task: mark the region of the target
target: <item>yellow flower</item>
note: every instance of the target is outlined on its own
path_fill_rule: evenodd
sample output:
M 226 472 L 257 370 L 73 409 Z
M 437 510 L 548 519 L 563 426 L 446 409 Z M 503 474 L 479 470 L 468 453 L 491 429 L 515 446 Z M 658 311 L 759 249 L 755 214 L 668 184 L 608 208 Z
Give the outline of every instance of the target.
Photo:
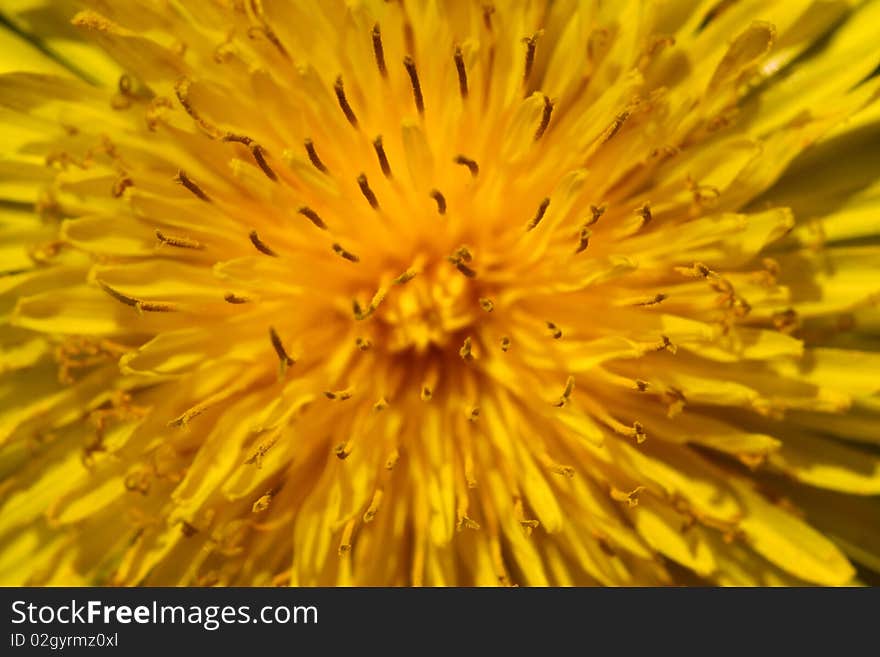
M 870 581 L 880 569 L 880 311 L 880 149 L 879 3 L 800 0 L 574 2 L 382 1 L 159 0 L 5 1 L 0 82 L 2 273 L 0 280 L 0 584 L 465 585 L 844 584 Z

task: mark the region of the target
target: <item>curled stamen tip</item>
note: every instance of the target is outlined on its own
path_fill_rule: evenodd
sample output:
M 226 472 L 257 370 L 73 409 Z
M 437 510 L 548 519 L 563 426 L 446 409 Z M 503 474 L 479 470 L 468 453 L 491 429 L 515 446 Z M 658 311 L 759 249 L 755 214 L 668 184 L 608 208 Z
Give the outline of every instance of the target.
M 257 250 L 266 255 L 274 257 L 277 257 L 277 253 L 276 253 L 262 241 L 255 229 L 249 232 L 249 237 L 252 243 Z
M 465 166 L 469 169 L 472 177 L 476 178 L 479 173 L 479 167 L 478 163 L 474 160 L 470 158 L 460 154 L 453 159 L 454 163 Z
M 367 338 L 357 337 L 355 342 L 357 347 L 360 351 L 368 351 L 372 346 L 372 342 Z
M 373 405 L 373 409 L 376 413 L 386 409 L 389 404 L 385 397 L 380 397 L 380 399 Z
M 423 385 L 420 392 L 420 397 L 422 401 L 430 401 L 433 396 L 433 391 L 429 385 Z
M 503 336 L 500 342 L 502 351 L 506 352 L 510 349 L 511 342 L 510 338 L 507 336 Z
M 435 189 L 430 192 L 430 196 L 434 199 L 437 205 L 437 210 L 440 215 L 444 215 L 446 212 L 447 206 L 445 197 L 442 193 Z
M 557 340 L 562 338 L 563 334 L 561 329 L 554 323 L 548 320 L 546 323 L 547 328 L 550 330 L 552 338 Z
M 476 421 L 479 417 L 480 413 L 480 409 L 477 405 L 473 407 L 471 407 L 467 415 L 470 421 Z
M 357 182 L 362 194 L 374 210 L 379 210 L 379 204 L 377 198 L 369 185 L 368 179 L 366 174 L 362 173 L 357 177 Z
M 334 449 L 334 453 L 339 460 L 344 460 L 350 455 L 351 451 L 348 442 L 344 442 L 337 445 Z
M 334 391 L 325 391 L 325 395 L 328 399 L 332 400 L 343 401 L 350 399 L 353 395 L 353 391 L 350 389 L 344 389 L 346 390 Z
M 647 390 L 649 386 L 648 382 L 637 378 L 634 382 L 634 386 L 638 391 L 643 392 Z
M 489 313 L 493 312 L 494 308 L 494 303 L 491 299 L 483 297 L 484 298 L 479 298 L 479 303 L 482 310 Z

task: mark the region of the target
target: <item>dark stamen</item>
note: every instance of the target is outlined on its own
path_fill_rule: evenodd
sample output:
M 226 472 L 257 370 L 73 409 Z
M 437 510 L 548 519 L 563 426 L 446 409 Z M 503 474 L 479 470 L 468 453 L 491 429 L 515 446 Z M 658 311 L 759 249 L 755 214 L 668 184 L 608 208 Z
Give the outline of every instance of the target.
M 298 209 L 298 213 L 304 216 L 310 220 L 316 227 L 326 230 L 327 226 L 318 214 L 313 210 L 307 206 L 303 206 Z
M 523 81 L 523 85 L 527 84 L 530 77 L 534 62 L 536 47 L 539 34 L 535 33 L 533 36 L 523 39 L 523 40 L 526 45 L 526 54 Z
M 356 263 L 360 261 L 359 257 L 344 248 L 338 243 L 333 243 L 332 248 L 335 253 L 348 261 Z
M 340 75 L 336 80 L 334 87 L 334 89 L 339 105 L 350 124 L 356 128 L 358 124 L 357 118 L 346 97 L 342 78 Z
M 269 256 L 277 257 L 277 254 L 262 241 L 258 235 L 257 230 L 252 230 L 249 235 L 251 241 L 257 250 Z
M 320 159 L 310 138 L 305 138 L 304 143 L 308 157 L 313 166 L 323 173 L 327 173 L 328 169 Z
M 358 177 L 357 181 L 361 191 L 364 196 L 374 210 L 379 210 L 379 205 L 378 200 L 369 185 L 366 175 L 362 173 Z
M 390 165 L 385 152 L 381 135 L 376 137 L 373 143 L 379 162 L 382 171 L 386 178 L 390 178 L 392 177 Z
M 415 104 L 419 113 L 424 113 L 424 101 L 420 84 L 414 60 L 411 56 L 406 56 L 404 60 L 404 65 L 410 78 Z
M 477 177 L 479 171 L 479 167 L 476 161 L 467 157 L 463 155 L 458 155 L 454 158 L 454 162 L 457 164 L 463 165 L 467 167 L 473 177 Z
M 540 222 L 543 218 L 549 206 L 550 202 L 550 198 L 544 198 L 540 204 L 537 211 L 535 216 L 528 224 L 526 230 L 530 231 L 536 227 Z
M 387 70 L 384 55 L 384 51 L 381 36 L 380 25 L 377 22 L 372 29 L 372 40 L 374 53 L 378 69 L 382 77 L 387 77 Z
M 534 136 L 534 140 L 537 141 L 543 136 L 546 130 L 549 125 L 554 105 L 548 96 L 544 95 L 544 105 L 541 122 Z
M 183 170 L 179 170 L 175 180 L 181 184 L 198 198 L 206 202 L 211 202 L 209 197 L 205 193 L 198 185 L 191 180 Z
M 460 96 L 464 99 L 468 98 L 468 84 L 467 75 L 463 58 L 463 55 L 460 47 L 456 47 L 454 58 L 459 82 Z
M 282 367 L 288 367 L 295 364 L 295 360 L 288 355 L 276 330 L 272 326 L 269 329 L 270 338 L 272 345 L 281 361 Z
M 265 158 L 265 151 L 259 144 L 251 144 L 251 151 L 258 165 L 270 180 L 277 183 L 277 176 L 268 164 Z
M 441 192 L 435 189 L 430 192 L 430 196 L 436 201 L 437 205 L 438 213 L 444 216 L 447 207 L 445 198 Z

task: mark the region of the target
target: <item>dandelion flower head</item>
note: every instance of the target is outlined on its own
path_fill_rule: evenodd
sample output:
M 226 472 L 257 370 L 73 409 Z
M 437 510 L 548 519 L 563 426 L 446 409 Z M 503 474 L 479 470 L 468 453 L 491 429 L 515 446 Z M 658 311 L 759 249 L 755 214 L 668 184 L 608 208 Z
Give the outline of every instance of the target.
M 851 584 L 880 571 L 880 463 L 878 459 L 880 294 L 880 92 L 877 2 L 675 0 L 615 2 L 463 1 L 16 0 L 4 3 L 0 86 L 2 270 L 0 295 L 0 582 L 29 584 L 468 585 Z

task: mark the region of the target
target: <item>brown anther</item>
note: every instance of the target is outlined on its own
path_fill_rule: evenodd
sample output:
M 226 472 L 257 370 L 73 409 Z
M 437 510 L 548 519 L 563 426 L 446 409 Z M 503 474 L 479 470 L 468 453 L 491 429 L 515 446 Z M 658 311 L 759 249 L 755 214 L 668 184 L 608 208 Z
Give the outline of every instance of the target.
M 384 54 L 384 50 L 381 35 L 380 27 L 377 22 L 372 29 L 372 40 L 374 55 L 378 69 L 383 78 L 387 78 L 387 69 Z
M 132 90 L 132 80 L 130 76 L 126 72 L 119 77 L 118 83 L 118 89 L 121 94 L 125 95 L 129 95 Z
M 464 263 L 472 261 L 472 256 L 467 247 L 461 246 L 452 255 L 447 257 L 448 261 L 455 265 L 459 272 L 469 278 L 474 278 L 477 272 Z
M 273 327 L 269 328 L 270 341 L 280 361 L 282 370 L 295 364 L 295 360 L 289 356 L 284 347 L 281 338 Z
M 643 219 L 639 228 L 644 227 L 650 223 L 653 217 L 650 208 L 650 204 L 646 202 L 639 208 L 634 212 Z
M 658 293 L 653 297 L 644 301 L 640 301 L 635 304 L 637 306 L 650 306 L 658 304 L 662 302 L 668 298 L 666 294 Z
M 487 298 L 479 298 L 479 303 L 482 310 L 489 313 L 493 312 L 494 308 L 494 303 L 491 299 Z
M 459 351 L 460 357 L 466 361 L 473 360 L 474 357 L 472 351 L 472 342 L 471 337 L 466 337 L 462 346 Z
M 114 183 L 111 189 L 111 193 L 114 198 L 120 198 L 124 194 L 125 190 L 133 186 L 134 184 L 132 179 L 126 175 L 121 175 Z
M 433 394 L 431 387 L 427 385 L 423 385 L 420 392 L 420 397 L 422 401 L 431 401 Z
M 277 176 L 270 166 L 268 164 L 265 158 L 265 149 L 258 144 L 251 144 L 250 148 L 253 156 L 258 165 L 268 178 L 274 182 L 277 182 Z
M 227 133 L 222 137 L 222 141 L 227 142 L 241 143 L 246 146 L 250 146 L 253 142 L 251 138 L 244 135 L 240 135 L 232 133 Z
M 334 243 L 332 246 L 334 253 L 351 262 L 356 263 L 360 261 L 359 257 L 344 248 L 338 243 Z
M 532 71 L 537 43 L 540 33 L 539 32 L 522 40 L 526 45 L 526 52 L 523 79 L 523 85 L 527 85 Z
M 586 250 L 589 245 L 589 241 L 592 234 L 591 230 L 585 226 L 580 229 L 578 246 L 576 249 L 575 254 L 578 254 Z
M 510 338 L 507 336 L 502 336 L 500 343 L 502 352 L 506 352 L 510 349 L 511 342 Z
M 174 247 L 198 250 L 205 248 L 201 243 L 193 239 L 185 237 L 178 237 L 166 236 L 161 230 L 156 229 L 155 234 L 160 243 Z
M 231 304 L 243 304 L 248 302 L 249 300 L 247 297 L 239 296 L 231 292 L 225 295 L 224 298 L 225 301 Z
M 313 141 L 309 138 L 304 139 L 304 145 L 309 159 L 313 166 L 321 172 L 327 174 L 328 170 L 316 152 Z
M 445 215 L 447 207 L 446 200 L 443 194 L 435 189 L 430 192 L 430 196 L 434 199 L 437 205 L 437 210 L 440 215 Z
M 476 278 L 477 272 L 472 269 L 462 262 L 455 262 L 455 268 L 463 274 L 469 278 Z
M 334 448 L 334 453 L 339 460 L 345 460 L 349 456 L 350 452 L 350 448 L 348 443 L 341 443 Z
M 591 218 L 586 222 L 585 226 L 591 226 L 597 223 L 606 210 L 606 206 L 604 204 L 599 206 L 591 205 L 590 204 Z
M 350 389 L 344 389 L 346 390 L 334 391 L 325 391 L 325 395 L 328 399 L 332 400 L 341 401 L 345 401 L 351 399 L 353 395 L 353 391 Z
M 260 238 L 256 230 L 252 230 L 249 234 L 249 238 L 257 250 L 266 255 L 274 257 L 277 257 L 277 254 L 263 242 Z
M 407 283 L 417 276 L 415 271 L 407 270 L 391 281 L 396 285 L 403 285 Z
M 554 323 L 548 320 L 546 323 L 547 328 L 550 330 L 553 339 L 561 339 L 563 334 L 561 329 Z
M 639 392 L 645 392 L 649 386 L 648 382 L 640 379 L 637 379 L 634 381 L 635 387 Z
M 661 341 L 656 350 L 659 351 L 668 351 L 674 355 L 677 351 L 677 346 L 670 341 L 669 337 L 665 335 L 661 335 Z
M 349 123 L 354 127 L 357 128 L 358 124 L 357 118 L 345 95 L 343 80 L 341 75 L 337 77 L 334 86 L 334 90 L 340 107 Z
M 102 281 L 97 281 L 101 288 L 112 297 L 123 304 L 133 307 L 140 312 L 169 312 L 177 309 L 173 304 L 158 302 L 143 301 L 133 297 L 128 296 L 116 290 Z
M 475 406 L 469 409 L 467 416 L 469 421 L 475 422 L 479 418 L 480 412 L 480 408 Z
M 317 213 L 307 206 L 301 206 L 297 212 L 307 218 L 314 225 L 318 228 L 323 230 L 327 230 L 327 225 Z
M 534 136 L 534 141 L 539 141 L 546 131 L 550 123 L 552 113 L 554 106 L 554 104 L 549 97 L 545 95 L 544 98 L 544 104 L 541 121 L 537 130 Z
M 642 444 L 648 439 L 643 426 L 640 422 L 636 421 L 633 424 L 634 435 L 638 444 Z
M 526 231 L 530 231 L 537 227 L 543 218 L 550 204 L 550 198 L 544 198 L 541 202 L 533 219 L 526 225 Z
M 472 177 L 476 178 L 479 173 L 479 167 L 478 163 L 474 160 L 463 155 L 459 154 L 453 159 L 454 163 L 465 166 L 468 168 L 472 176 Z
M 410 79 L 415 104 L 417 109 L 420 114 L 424 113 L 424 101 L 416 67 L 415 62 L 411 56 L 407 55 L 404 59 L 404 65 Z
M 370 205 L 375 210 L 379 210 L 379 204 L 377 198 L 369 185 L 367 177 L 363 172 L 357 177 L 357 182 L 363 195 Z
M 373 144 L 382 172 L 386 178 L 392 178 L 391 168 L 384 148 L 382 136 L 380 135 L 374 139 Z
M 789 334 L 800 328 L 800 320 L 797 312 L 793 309 L 788 309 L 780 312 L 773 313 L 771 319 L 774 326 L 777 330 L 785 334 Z
M 482 12 L 483 22 L 485 27 L 487 31 L 492 32 L 493 27 L 492 24 L 492 16 L 495 11 L 494 5 L 490 4 L 484 4 L 482 8 Z
M 468 96 L 468 80 L 463 55 L 460 46 L 456 46 L 454 57 L 455 64 L 457 72 L 459 84 L 460 95 L 462 99 L 466 99 Z
M 473 256 L 470 251 L 466 246 L 461 246 L 454 252 L 453 257 L 465 262 L 470 262 L 473 260 Z
M 357 347 L 360 351 L 368 351 L 372 346 L 372 342 L 368 338 L 358 337 L 354 340 Z
M 568 402 L 573 392 L 575 385 L 575 380 L 573 376 L 568 376 L 563 392 L 558 401 L 554 402 L 553 405 L 560 408 L 565 406 Z
M 195 535 L 199 532 L 198 528 L 192 524 L 186 521 L 182 520 L 181 523 L 181 532 L 185 537 L 189 538 Z
M 209 197 L 205 193 L 197 184 L 193 182 L 183 170 L 179 170 L 175 179 L 175 181 L 182 185 L 198 198 L 203 201 L 207 202 L 211 202 Z

